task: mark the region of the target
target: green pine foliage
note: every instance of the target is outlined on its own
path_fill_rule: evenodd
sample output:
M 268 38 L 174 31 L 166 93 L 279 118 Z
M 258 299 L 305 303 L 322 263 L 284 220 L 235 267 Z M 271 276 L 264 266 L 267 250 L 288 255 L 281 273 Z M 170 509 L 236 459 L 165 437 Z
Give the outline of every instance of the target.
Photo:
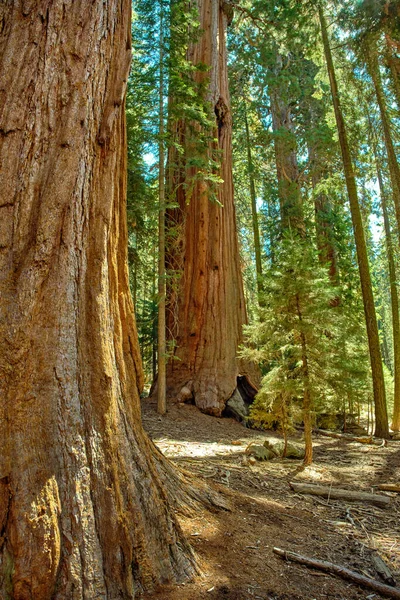
M 276 263 L 265 276 L 265 306 L 260 313 L 260 320 L 248 327 L 247 333 L 253 347 L 243 349 L 242 356 L 256 361 L 262 365 L 265 374 L 258 394 L 251 410 L 251 419 L 255 425 L 267 428 L 274 424 L 287 434 L 295 423 L 300 424 L 302 420 L 303 400 L 306 386 L 311 397 L 313 422 L 317 413 L 350 410 L 344 404 L 349 396 L 355 400 L 355 392 L 361 385 L 362 393 L 366 393 L 364 382 L 368 382 L 368 375 L 365 371 L 365 335 L 356 324 L 337 302 L 338 289 L 330 282 L 326 267 L 319 265 L 317 253 L 311 242 L 288 232 L 280 243 L 276 255 Z M 304 353 L 306 353 L 307 370 L 304 363 Z M 346 330 L 346 340 L 342 334 Z M 364 351 L 359 353 L 363 345 Z
M 294 423 L 301 422 L 305 386 L 310 392 L 314 420 L 319 413 L 366 414 L 371 395 L 371 376 L 355 244 L 329 83 L 314 2 L 289 0 L 246 0 L 234 6 L 234 18 L 228 32 L 233 133 L 233 171 L 237 219 L 249 322 L 249 347 L 242 352 L 261 364 L 265 378 L 251 414 L 254 423 L 262 426 L 277 425 L 286 433 Z M 170 153 L 192 176 L 176 183 L 185 186 L 185 196 L 190 202 L 191 190 L 200 178 L 216 189 L 219 184 L 220 160 L 214 139 L 215 115 L 205 94 L 209 74 L 202 64 L 194 66 L 187 57 L 191 42 L 201 36 L 196 6 L 183 0 L 135 2 L 133 26 L 133 63 L 127 98 L 129 255 L 132 286 L 146 371 L 151 374 L 154 358 L 156 305 L 155 282 L 157 214 L 158 106 L 158 59 L 160 1 L 164 10 L 165 78 L 169 91 L 164 104 L 167 121 L 165 145 L 175 150 Z M 388 197 L 388 209 L 398 270 L 399 251 L 390 175 L 377 99 L 361 46 L 367 38 L 373 41 L 395 150 L 399 156 L 400 43 L 398 15 L 395 2 L 360 0 L 341 0 L 333 3 L 321 0 L 329 25 L 329 33 L 357 183 L 371 269 L 389 402 L 392 388 L 393 348 L 387 254 L 382 232 L 382 218 L 376 174 L 376 157 L 378 153 Z M 297 166 L 295 181 L 287 182 L 298 204 L 303 229 L 300 236 L 284 226 L 282 216 L 282 181 L 277 178 L 277 145 L 281 154 L 291 154 Z M 251 169 L 257 207 L 266 305 L 259 307 L 252 223 L 248 149 L 250 139 Z M 274 128 L 272 105 L 277 99 L 289 124 Z M 167 243 L 180 245 L 182 230 L 170 226 Z M 173 207 L 176 190 L 170 189 L 166 207 Z M 186 123 L 182 134 L 176 135 L 177 124 Z M 306 348 L 308 372 L 304 369 L 304 348 Z

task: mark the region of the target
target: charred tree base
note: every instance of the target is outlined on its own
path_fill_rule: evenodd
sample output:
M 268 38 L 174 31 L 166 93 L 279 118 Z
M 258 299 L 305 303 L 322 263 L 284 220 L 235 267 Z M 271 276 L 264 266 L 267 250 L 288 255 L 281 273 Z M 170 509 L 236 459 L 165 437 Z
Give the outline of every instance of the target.
M 203 413 L 218 417 L 225 416 L 231 416 L 244 423 L 249 414 L 249 407 L 253 402 L 258 390 L 247 375 L 239 375 L 237 378 L 237 385 L 232 392 L 221 398 L 221 390 L 216 390 L 216 385 L 208 382 L 202 383 L 189 380 L 176 386 L 171 386 L 167 388 L 167 392 L 169 401 L 181 403 L 192 403 Z M 157 394 L 157 377 L 153 383 L 149 396 L 154 398 Z

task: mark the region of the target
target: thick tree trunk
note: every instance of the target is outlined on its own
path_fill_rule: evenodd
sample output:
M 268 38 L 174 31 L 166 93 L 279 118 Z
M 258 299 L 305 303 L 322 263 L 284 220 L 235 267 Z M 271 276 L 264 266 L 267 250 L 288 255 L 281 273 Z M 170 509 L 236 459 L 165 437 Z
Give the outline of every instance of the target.
M 318 8 L 325 56 L 330 83 L 341 151 L 352 220 L 356 247 L 368 340 L 372 375 L 376 423 L 374 432 L 377 437 L 387 438 L 389 434 L 384 379 L 379 337 L 367 252 L 362 217 L 358 201 L 356 181 L 341 106 L 334 67 L 327 30 L 327 24 L 320 4 Z
M 331 203 L 328 197 L 325 193 L 319 192 L 317 195 L 314 191 L 327 174 L 326 162 L 326 156 L 324 157 L 320 147 L 321 143 L 319 135 L 313 135 L 316 139 L 309 143 L 308 150 L 312 185 L 314 192 L 314 200 L 316 235 L 316 239 L 320 264 L 328 267 L 330 280 L 334 285 L 338 283 L 338 274 L 337 253 L 335 244 L 332 220 L 333 213 Z M 321 122 L 325 124 L 325 110 L 321 102 L 312 97 L 309 98 L 308 117 L 309 126 L 311 132 L 317 132 L 318 128 L 321 127 Z M 339 302 L 339 297 L 335 303 Z
M 299 173 L 296 149 L 296 142 L 290 104 L 284 99 L 287 95 L 286 82 L 280 84 L 279 75 L 283 68 L 283 57 L 277 53 L 274 74 L 275 84 L 270 87 L 269 96 L 270 94 L 272 120 L 274 135 L 274 143 L 279 195 L 282 231 L 289 228 L 304 234 L 304 225 L 302 205 L 299 181 Z
M 241 338 L 242 325 L 246 320 L 245 307 L 238 246 L 233 192 L 231 154 L 231 119 L 227 72 L 227 58 L 225 36 L 227 17 L 219 0 L 199 0 L 197 4 L 199 13 L 201 36 L 189 49 L 189 59 L 196 65 L 201 63 L 210 67 L 207 72 L 196 72 L 196 81 L 208 81 L 206 95 L 216 119 L 214 131 L 210 132 L 217 142 L 210 142 L 205 154 L 210 158 L 218 152 L 221 158 L 221 177 L 223 181 L 216 189 L 217 199 L 212 198 L 213 189 L 208 180 L 199 178 L 199 170 L 186 164 L 186 158 L 194 150 L 189 145 L 193 135 L 185 135 L 190 129 L 200 125 L 180 121 L 176 124 L 174 134 L 186 153 L 181 157 L 173 148 L 169 155 L 169 187 L 179 207 L 168 212 L 169 242 L 167 261 L 169 271 L 177 275 L 175 285 L 170 285 L 168 321 L 167 327 L 175 342 L 174 355 L 167 368 L 167 383 L 169 396 L 177 395 L 185 385 L 191 390 L 196 404 L 202 411 L 217 415 L 221 414 L 226 402 L 234 392 L 239 371 L 236 354 Z
M 0 190 L 0 510 L 0 597 L 14 600 L 132 599 L 138 591 L 158 582 L 183 578 L 194 572 L 194 561 L 173 514 L 169 510 L 168 489 L 185 499 L 173 473 L 154 448 L 141 428 L 139 392 L 143 380 L 128 280 L 125 202 L 126 146 L 123 104 L 130 60 L 130 0 L 19 1 L 3 4 L 0 46 Z

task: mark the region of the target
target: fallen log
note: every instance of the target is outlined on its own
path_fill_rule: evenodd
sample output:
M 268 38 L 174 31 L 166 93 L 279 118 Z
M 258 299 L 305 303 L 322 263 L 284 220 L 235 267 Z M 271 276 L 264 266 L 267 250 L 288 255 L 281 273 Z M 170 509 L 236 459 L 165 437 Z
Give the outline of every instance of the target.
M 390 498 L 384 495 L 348 490 L 313 484 L 291 482 L 289 485 L 295 491 L 299 493 L 309 494 L 330 499 L 340 499 L 354 501 L 360 501 L 374 504 L 382 508 L 387 507 L 390 502 Z
M 378 487 L 379 490 L 384 491 L 395 492 L 400 493 L 400 484 L 380 484 Z
M 351 442 L 355 442 L 377 446 L 382 447 L 387 445 L 387 441 L 380 438 L 375 438 L 371 435 L 357 436 L 351 434 L 345 433 L 340 433 L 317 428 L 313 428 L 313 433 L 323 436 L 337 439 L 341 439 L 345 441 Z M 294 428 L 300 431 L 304 431 L 304 427 L 300 426 L 297 426 Z
M 359 585 L 373 590 L 384 596 L 396 599 L 400 599 L 400 589 L 379 582 L 373 579 L 359 574 L 344 567 L 327 561 L 319 560 L 303 556 L 293 552 L 287 551 L 277 548 L 273 548 L 274 553 L 284 559 L 288 560 L 329 573 L 336 575 Z

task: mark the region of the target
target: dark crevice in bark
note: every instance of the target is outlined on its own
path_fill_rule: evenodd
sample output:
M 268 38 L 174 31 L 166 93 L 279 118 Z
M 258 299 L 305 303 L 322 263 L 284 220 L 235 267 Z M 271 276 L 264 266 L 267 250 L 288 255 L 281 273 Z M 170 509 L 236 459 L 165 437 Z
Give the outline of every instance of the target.
M 214 110 L 216 117 L 216 121 L 218 129 L 218 139 L 220 139 L 223 127 L 226 123 L 226 120 L 229 109 L 221 97 L 220 97 L 215 105 Z

